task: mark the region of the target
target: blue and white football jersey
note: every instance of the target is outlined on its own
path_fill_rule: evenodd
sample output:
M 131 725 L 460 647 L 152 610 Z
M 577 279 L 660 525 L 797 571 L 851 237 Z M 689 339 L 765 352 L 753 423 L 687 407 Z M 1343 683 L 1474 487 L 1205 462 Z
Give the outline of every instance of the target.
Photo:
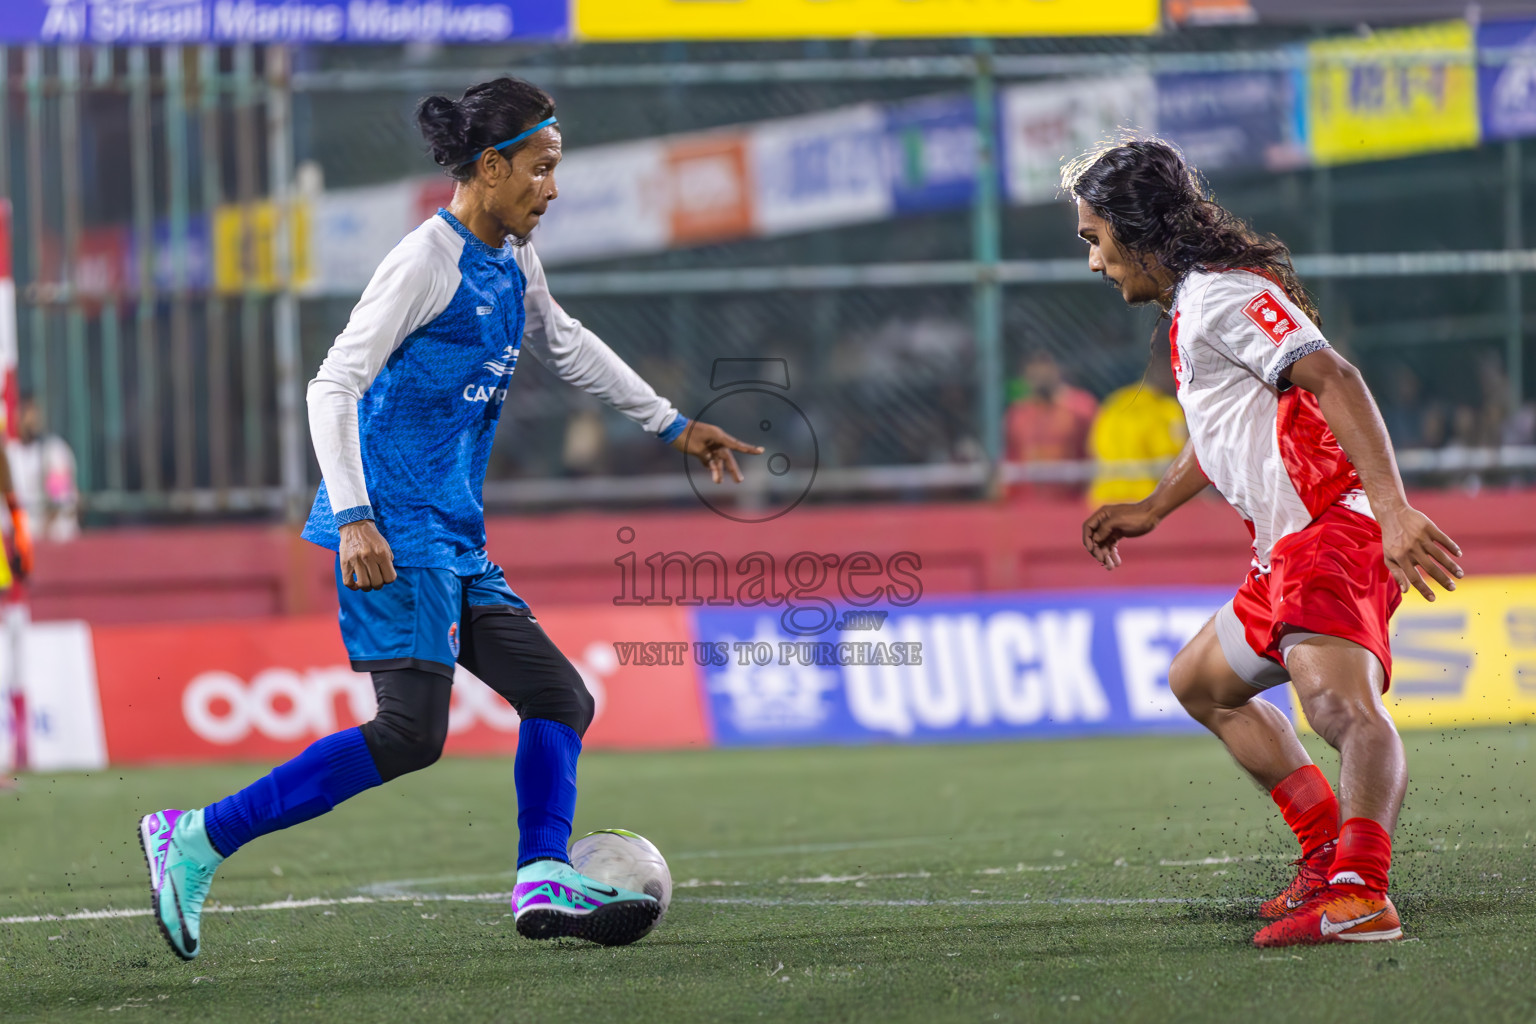
M 445 569 L 468 576 L 486 567 L 482 487 L 495 432 L 524 343 L 559 376 L 603 399 L 668 441 L 685 420 L 599 339 L 552 301 L 537 257 L 530 245 L 489 247 L 443 209 L 399 243 L 382 262 L 308 389 L 311 429 L 323 479 L 302 536 L 335 551 L 341 524 L 372 518 L 391 547 L 397 565 Z

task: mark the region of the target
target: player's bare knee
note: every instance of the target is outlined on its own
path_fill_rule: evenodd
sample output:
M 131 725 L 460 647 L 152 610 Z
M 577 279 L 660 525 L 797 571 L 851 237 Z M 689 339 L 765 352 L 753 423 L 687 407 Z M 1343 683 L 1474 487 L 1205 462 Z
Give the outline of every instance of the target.
M 1168 678 L 1169 688 L 1189 715 L 1196 720 L 1204 722 L 1218 709 L 1209 682 L 1200 671 L 1199 658 L 1186 649 L 1175 656 L 1170 666 Z
M 1379 704 L 1357 700 L 1334 692 L 1321 691 L 1302 699 L 1303 710 L 1314 731 L 1336 749 L 1351 732 L 1361 729 L 1393 728 L 1391 721 Z

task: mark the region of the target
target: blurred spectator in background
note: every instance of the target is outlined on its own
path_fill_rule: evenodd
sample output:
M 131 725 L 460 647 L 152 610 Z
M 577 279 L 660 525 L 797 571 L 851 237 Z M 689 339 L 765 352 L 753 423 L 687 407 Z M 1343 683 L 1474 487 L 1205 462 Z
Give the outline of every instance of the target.
M 1167 463 L 1180 453 L 1189 437 L 1181 407 L 1174 395 L 1174 380 L 1165 345 L 1154 354 L 1143 379 L 1112 392 L 1103 400 L 1088 436 L 1088 451 L 1097 463 L 1088 498 L 1091 506 L 1139 501 L 1152 493 Z
M 7 450 L 16 495 L 25 510 L 37 536 L 56 542 L 70 541 L 78 536 L 79 530 L 75 455 L 67 442 L 59 436 L 46 433 L 41 410 L 33 395 L 23 393 L 18 404 L 17 440 L 8 443 Z
M 1478 361 L 1478 380 L 1480 401 L 1474 412 L 1471 442 L 1475 447 L 1496 447 L 1501 443 L 1506 423 L 1510 419 L 1509 382 L 1501 355 L 1486 351 Z
M 1421 386 L 1419 376 L 1405 363 L 1394 363 L 1389 370 L 1389 380 L 1382 411 L 1383 420 L 1395 448 L 1400 449 L 1420 448 L 1427 443 L 1426 419 L 1431 411 L 1421 402 Z M 1443 431 L 1443 426 L 1437 423 L 1433 427 L 1437 434 Z
M 1024 395 L 1009 406 L 1005 420 L 1005 445 L 1008 462 L 1032 463 L 1083 460 L 1087 458 L 1087 437 L 1097 410 L 1097 402 L 1091 394 L 1066 382 L 1060 365 L 1050 351 L 1036 347 L 1025 354 L 1021 367 Z M 1010 497 L 1078 497 L 1085 491 L 1081 483 L 1053 484 L 1020 482 L 1007 489 Z
M 605 425 L 599 410 L 584 408 L 577 412 L 567 421 L 562 450 L 562 461 L 567 474 L 573 476 L 597 475 L 605 471 L 607 439 Z

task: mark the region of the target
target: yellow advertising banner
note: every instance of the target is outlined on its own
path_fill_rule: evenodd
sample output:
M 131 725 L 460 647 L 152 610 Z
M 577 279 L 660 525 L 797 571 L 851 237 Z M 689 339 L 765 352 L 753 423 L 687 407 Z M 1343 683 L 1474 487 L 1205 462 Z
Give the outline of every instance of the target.
M 275 202 L 264 200 L 245 205 L 226 205 L 215 209 L 212 231 L 214 290 L 226 294 L 238 294 L 246 291 L 273 292 L 279 288 L 276 249 L 279 213 Z M 301 287 L 310 279 L 310 212 L 307 204 L 295 203 L 290 209 L 290 250 L 293 284 Z
M 1461 581 L 1455 594 L 1442 593 L 1432 605 L 1410 592 L 1393 621 L 1393 680 L 1385 701 L 1400 729 L 1510 723 L 1536 719 L 1536 576 L 1474 578 Z
M 1476 146 L 1479 136 L 1473 30 L 1467 22 L 1458 21 L 1377 32 L 1368 37 L 1318 41 L 1307 46 L 1307 132 L 1314 161 L 1324 165 L 1379 159 Z
M 573 0 L 577 35 L 591 40 L 740 39 L 883 36 L 908 37 L 990 35 L 1082 35 L 1147 34 L 1158 28 L 1159 0 Z

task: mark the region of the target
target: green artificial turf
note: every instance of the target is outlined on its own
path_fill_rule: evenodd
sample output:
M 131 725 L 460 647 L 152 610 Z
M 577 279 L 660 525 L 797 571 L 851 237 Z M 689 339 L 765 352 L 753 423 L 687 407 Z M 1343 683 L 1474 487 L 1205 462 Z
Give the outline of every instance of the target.
M 1528 1021 L 1536 1017 L 1536 812 L 1531 728 L 1408 734 L 1413 782 L 1399 835 L 1393 885 L 1409 942 L 1264 951 L 1251 947 L 1254 904 L 1286 881 L 1295 846 L 1266 796 L 1244 781 L 1213 739 L 1200 736 L 987 745 L 589 755 L 583 759 L 578 830 L 621 824 L 647 834 L 669 857 L 677 887 L 671 909 L 655 934 L 627 949 L 529 941 L 517 936 L 505 902 L 516 843 L 511 760 L 452 760 L 351 801 L 326 818 L 255 842 L 221 868 L 212 899 L 238 907 L 290 900 L 372 900 L 205 915 L 202 957 L 186 965 L 171 956 L 148 916 L 0 924 L 0 1019 L 230 1021 L 894 1021 L 899 1020 Z M 147 906 L 146 876 L 134 831 L 140 813 L 205 802 L 245 783 L 257 768 L 219 767 L 32 777 L 0 797 L 0 918 Z

